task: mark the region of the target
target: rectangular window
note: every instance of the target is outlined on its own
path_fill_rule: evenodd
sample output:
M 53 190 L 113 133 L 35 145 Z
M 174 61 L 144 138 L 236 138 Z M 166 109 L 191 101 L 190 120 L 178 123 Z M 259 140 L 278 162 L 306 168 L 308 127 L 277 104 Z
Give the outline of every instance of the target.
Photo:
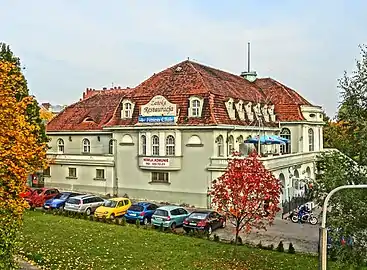
M 167 172 L 152 172 L 151 175 L 151 182 L 165 183 L 169 183 L 169 173 Z
M 50 177 L 51 175 L 50 171 L 50 167 L 47 167 L 47 168 L 43 170 L 43 176 L 46 177 Z
M 69 177 L 74 178 L 76 178 L 77 177 L 76 168 L 69 168 Z
M 96 169 L 96 178 L 99 179 L 105 179 L 105 173 L 104 169 Z

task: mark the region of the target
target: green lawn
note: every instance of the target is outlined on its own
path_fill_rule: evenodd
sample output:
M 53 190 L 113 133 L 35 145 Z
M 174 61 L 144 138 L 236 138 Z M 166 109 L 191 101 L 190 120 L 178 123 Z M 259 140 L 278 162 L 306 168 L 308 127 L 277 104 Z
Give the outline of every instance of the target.
M 233 255 L 234 245 L 225 244 L 187 236 L 183 236 L 142 228 L 137 228 L 133 225 L 125 226 L 107 224 L 85 220 L 47 214 L 40 212 L 26 212 L 25 216 L 23 234 L 21 238 L 21 253 L 39 264 L 52 269 L 144 269 L 214 269 L 218 270 L 241 269 L 275 270 L 285 269 L 296 270 L 307 269 L 318 269 L 317 258 L 309 255 L 280 253 L 275 251 L 267 251 L 238 245 L 235 255 Z M 340 269 L 335 266 L 329 269 Z

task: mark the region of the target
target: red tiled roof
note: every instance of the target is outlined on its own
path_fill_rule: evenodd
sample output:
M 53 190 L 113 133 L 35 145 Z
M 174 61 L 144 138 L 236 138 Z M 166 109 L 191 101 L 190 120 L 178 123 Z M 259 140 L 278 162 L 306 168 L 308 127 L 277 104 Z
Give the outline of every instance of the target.
M 47 131 L 54 131 L 71 130 L 75 131 L 90 130 L 101 130 L 103 125 L 104 125 L 110 120 L 114 113 L 116 108 L 119 104 L 124 96 L 128 94 L 129 90 L 112 90 L 100 91 L 82 100 L 67 107 L 47 124 Z M 88 118 L 93 121 L 84 121 Z
M 255 83 L 264 93 L 267 97 L 275 106 L 275 112 L 279 121 L 297 121 L 304 120 L 304 119 L 299 106 L 303 105 L 314 106 L 305 99 L 294 90 L 288 87 L 273 79 L 269 78 L 256 79 Z
M 303 120 L 299 107 L 299 105 L 310 104 L 293 90 L 271 79 L 259 79 L 252 83 L 239 76 L 213 68 L 189 61 L 185 61 L 180 63 L 155 74 L 134 88 L 128 89 L 93 90 L 89 89 L 84 94 L 84 99 L 68 107 L 47 125 L 47 131 L 76 130 L 99 130 L 105 127 L 120 125 L 132 126 L 138 123 L 139 107 L 148 103 L 155 95 L 162 95 L 170 102 L 176 104 L 179 111 L 177 123 L 181 125 L 215 125 L 219 124 L 240 125 L 258 125 L 256 120 L 252 122 L 239 120 L 238 115 L 234 121 L 229 118 L 225 103 L 231 96 L 235 101 L 240 100 L 248 102 L 265 104 L 269 102 L 275 104 L 275 111 L 280 121 Z M 188 107 L 189 97 L 194 95 L 202 98 L 204 101 L 201 118 L 188 118 Z M 132 119 L 121 119 L 121 101 L 125 98 L 130 99 L 135 105 Z M 267 123 L 263 121 L 267 125 L 277 127 L 277 123 Z M 94 121 L 84 121 L 89 117 Z

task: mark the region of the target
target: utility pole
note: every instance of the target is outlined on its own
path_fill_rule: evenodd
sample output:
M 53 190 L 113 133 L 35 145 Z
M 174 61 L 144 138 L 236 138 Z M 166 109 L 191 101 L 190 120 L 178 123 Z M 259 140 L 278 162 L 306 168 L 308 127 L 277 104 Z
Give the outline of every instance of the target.
M 367 189 L 367 185 L 365 184 L 363 185 L 346 185 L 340 186 L 332 190 L 327 196 L 324 201 L 322 216 L 322 222 L 319 234 L 320 241 L 319 268 L 321 270 L 327 270 L 327 230 L 326 225 L 327 213 L 328 203 L 333 194 L 340 190 L 347 189 Z

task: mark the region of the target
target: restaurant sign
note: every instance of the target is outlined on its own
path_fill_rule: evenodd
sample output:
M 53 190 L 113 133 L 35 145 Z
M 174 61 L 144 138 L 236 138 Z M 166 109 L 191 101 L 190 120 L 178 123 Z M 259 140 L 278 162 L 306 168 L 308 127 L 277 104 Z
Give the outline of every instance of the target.
M 168 167 L 169 165 L 169 159 L 167 158 L 156 158 L 144 157 L 142 160 L 142 164 L 143 166 L 152 167 Z
M 173 104 L 168 101 L 165 97 L 159 95 L 154 97 L 146 104 L 141 106 L 140 111 L 140 116 L 176 116 L 176 112 L 177 108 L 176 104 Z
M 138 121 L 141 123 L 174 123 L 175 121 L 175 117 L 173 116 L 139 116 Z

